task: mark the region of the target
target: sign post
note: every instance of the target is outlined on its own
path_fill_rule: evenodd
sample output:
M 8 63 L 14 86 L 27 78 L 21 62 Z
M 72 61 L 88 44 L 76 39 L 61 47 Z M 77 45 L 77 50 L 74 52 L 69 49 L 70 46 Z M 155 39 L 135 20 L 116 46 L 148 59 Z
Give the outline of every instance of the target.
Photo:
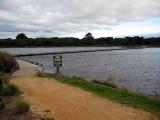
M 58 75 L 60 72 L 60 67 L 62 67 L 62 56 L 58 55 L 54 56 L 53 57 L 53 63 L 55 68 L 56 66 L 56 74 Z

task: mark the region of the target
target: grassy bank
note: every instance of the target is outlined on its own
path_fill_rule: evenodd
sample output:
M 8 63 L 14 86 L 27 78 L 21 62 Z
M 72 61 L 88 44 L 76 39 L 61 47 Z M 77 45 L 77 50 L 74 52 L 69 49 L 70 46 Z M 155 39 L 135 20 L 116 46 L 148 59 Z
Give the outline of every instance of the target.
M 105 85 L 97 83 L 89 82 L 81 78 L 75 77 L 57 76 L 46 74 L 37 74 L 41 77 L 47 77 L 54 78 L 60 82 L 71 85 L 77 87 L 78 87 L 86 91 L 92 92 L 93 93 L 101 97 L 109 99 L 126 105 L 129 106 L 142 109 L 146 111 L 152 112 L 153 113 L 157 115 L 160 115 L 160 100 L 156 98 L 152 97 L 145 96 L 130 92 L 126 90 L 121 90 L 111 85 L 109 85 L 105 84 Z

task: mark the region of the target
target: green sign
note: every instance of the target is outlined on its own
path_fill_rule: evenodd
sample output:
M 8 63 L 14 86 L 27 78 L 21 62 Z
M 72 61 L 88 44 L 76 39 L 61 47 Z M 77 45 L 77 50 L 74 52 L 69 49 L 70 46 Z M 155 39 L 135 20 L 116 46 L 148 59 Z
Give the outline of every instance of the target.
M 54 67 L 62 67 L 62 56 L 58 55 L 57 56 L 53 56 L 53 61 Z

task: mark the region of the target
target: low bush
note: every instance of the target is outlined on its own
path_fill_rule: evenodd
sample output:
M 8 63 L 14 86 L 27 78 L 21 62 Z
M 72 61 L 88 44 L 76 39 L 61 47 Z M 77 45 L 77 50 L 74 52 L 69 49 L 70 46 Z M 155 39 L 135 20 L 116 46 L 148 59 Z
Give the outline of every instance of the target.
M 15 107 L 21 112 L 28 112 L 30 110 L 30 106 L 29 103 L 23 100 L 19 100 L 21 99 L 15 101 Z
M 3 79 L 4 73 L 2 72 L 0 72 L 0 90 L 2 88 L 3 84 Z
M 10 74 L 7 74 L 3 72 L 0 72 L 0 90 L 5 84 L 6 86 L 9 82 L 9 80 Z
M 5 52 L 0 51 L 0 71 L 2 71 L 6 73 L 10 73 L 16 71 L 18 68 L 19 70 L 19 66 L 18 63 L 14 57 L 10 54 Z
M 18 87 L 16 85 L 12 84 L 9 84 L 1 88 L 0 93 L 0 95 L 4 96 L 8 96 L 18 94 L 20 91 Z
M 2 101 L 0 101 L 0 110 L 2 110 L 5 106 L 4 102 Z

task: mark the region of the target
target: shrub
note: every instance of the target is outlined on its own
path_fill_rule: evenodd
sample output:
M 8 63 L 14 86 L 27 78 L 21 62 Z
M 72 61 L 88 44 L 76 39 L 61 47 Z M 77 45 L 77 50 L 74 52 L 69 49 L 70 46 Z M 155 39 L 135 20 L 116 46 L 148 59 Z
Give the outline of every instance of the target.
M 9 82 L 9 76 L 11 75 L 7 74 L 3 73 L 5 72 L 0 72 L 0 90 L 5 84 L 6 86 Z
M 8 53 L 4 52 L 1 52 L 0 50 L 0 71 L 2 71 L 6 73 L 10 73 L 16 71 L 18 68 L 19 70 L 19 66 L 18 63 L 14 57 Z
M 30 106 L 29 103 L 23 100 L 16 100 L 15 103 L 16 108 L 21 112 L 28 112 L 30 110 Z
M 1 89 L 0 94 L 3 96 L 7 96 L 14 95 L 20 92 L 19 88 L 15 85 L 13 84 L 9 84 L 5 86 Z
M 1 89 L 3 85 L 3 81 L 4 77 L 3 79 L 4 73 L 2 72 L 0 72 L 0 89 Z
M 2 110 L 5 106 L 4 102 L 2 101 L 0 101 L 0 110 Z

